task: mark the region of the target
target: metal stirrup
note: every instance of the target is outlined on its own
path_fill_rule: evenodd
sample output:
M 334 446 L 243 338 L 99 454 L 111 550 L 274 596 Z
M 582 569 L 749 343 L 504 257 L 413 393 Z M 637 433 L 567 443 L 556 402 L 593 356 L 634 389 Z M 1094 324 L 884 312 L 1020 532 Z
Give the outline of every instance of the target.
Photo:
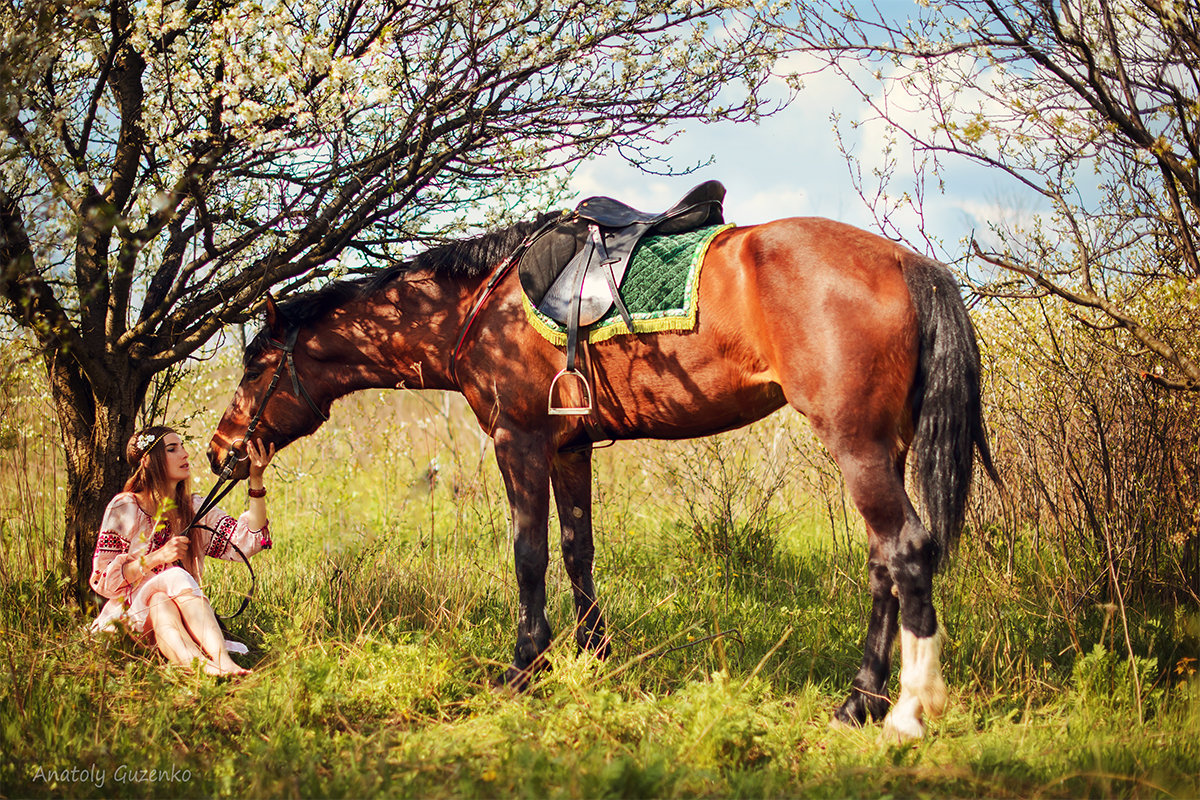
M 564 368 L 554 378 L 550 384 L 548 402 L 548 414 L 555 416 L 587 416 L 593 411 L 593 401 L 590 387 L 585 375 L 576 368 Z M 575 378 L 583 388 L 585 406 L 558 406 L 554 405 L 555 388 L 560 379 L 567 376 Z

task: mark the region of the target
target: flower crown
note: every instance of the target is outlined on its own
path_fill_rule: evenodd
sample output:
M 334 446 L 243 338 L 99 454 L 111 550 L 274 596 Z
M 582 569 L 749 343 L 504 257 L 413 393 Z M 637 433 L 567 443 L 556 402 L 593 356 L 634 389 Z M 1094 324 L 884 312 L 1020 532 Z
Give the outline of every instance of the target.
M 163 433 L 157 436 L 149 432 L 145 432 L 138 435 L 135 440 L 135 445 L 143 455 L 147 454 L 162 437 Z

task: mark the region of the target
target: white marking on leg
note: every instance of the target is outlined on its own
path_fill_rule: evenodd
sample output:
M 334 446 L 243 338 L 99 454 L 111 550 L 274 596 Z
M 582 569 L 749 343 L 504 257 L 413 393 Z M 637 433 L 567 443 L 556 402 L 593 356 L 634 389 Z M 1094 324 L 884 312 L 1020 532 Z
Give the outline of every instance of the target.
M 922 737 L 925 732 L 924 717 L 935 719 L 941 715 L 947 703 L 946 687 L 941 674 L 940 656 L 943 634 L 939 627 L 931 637 L 919 637 L 902 627 L 900 632 L 901 652 L 900 694 L 884 722 L 883 738 L 901 742 Z

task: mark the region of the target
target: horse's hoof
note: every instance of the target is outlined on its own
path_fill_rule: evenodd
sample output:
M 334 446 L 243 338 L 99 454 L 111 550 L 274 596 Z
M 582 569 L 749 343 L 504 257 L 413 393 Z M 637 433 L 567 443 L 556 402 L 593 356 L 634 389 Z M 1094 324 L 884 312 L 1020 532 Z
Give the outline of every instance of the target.
M 530 668 L 520 669 L 514 665 L 510 665 L 501 675 L 496 677 L 493 681 L 493 685 L 499 688 L 505 688 L 518 693 L 525 692 L 529 687 L 532 671 Z
M 828 726 L 830 730 L 843 731 L 857 731 L 862 729 L 862 724 L 855 722 L 848 722 L 841 719 L 836 714 L 831 718 Z
M 889 704 L 886 696 L 868 695 L 860 690 L 854 689 L 846 701 L 835 709 L 834 718 L 842 727 L 849 727 L 859 728 L 864 726 L 869 719 L 876 721 L 884 717 L 887 712 Z
M 866 719 L 866 711 L 861 706 L 853 707 L 853 701 L 847 701 L 836 708 L 830 722 L 830 727 L 837 729 L 857 729 L 864 726 Z
M 540 672 L 550 670 L 551 666 L 543 651 L 528 666 L 521 667 L 514 663 L 509 666 L 498 680 L 497 684 L 518 692 L 525 692 L 529 690 L 534 675 Z
M 926 730 L 924 725 L 920 720 L 913 717 L 902 717 L 898 718 L 893 714 L 885 718 L 879 740 L 889 744 L 902 744 L 920 739 L 924 737 Z
M 899 744 L 923 738 L 926 731 L 926 727 L 922 720 L 922 707 L 919 699 L 915 695 L 903 693 L 884 721 L 880 739 L 886 743 Z
M 604 633 L 594 633 L 593 634 L 579 637 L 577 641 L 579 652 L 591 652 L 598 658 L 605 661 L 609 656 L 611 651 L 610 640 Z

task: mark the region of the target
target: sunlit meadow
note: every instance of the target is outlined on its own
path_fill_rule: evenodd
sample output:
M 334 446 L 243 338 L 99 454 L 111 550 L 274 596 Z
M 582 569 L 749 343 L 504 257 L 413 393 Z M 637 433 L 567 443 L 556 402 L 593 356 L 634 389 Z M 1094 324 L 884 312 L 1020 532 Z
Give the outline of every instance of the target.
M 828 722 L 857 668 L 867 615 L 865 535 L 833 469 L 801 418 L 781 413 L 743 431 L 690 443 L 623 443 L 596 452 L 597 585 L 613 636 L 607 662 L 575 652 L 569 587 L 554 542 L 548 580 L 549 614 L 556 638 L 547 670 L 523 696 L 493 685 L 513 646 L 516 600 L 505 502 L 490 447 L 459 398 L 437 393 L 366 392 L 336 404 L 332 419 L 315 435 L 282 451 L 267 476 L 274 548 L 255 559 L 257 586 L 252 606 L 229 629 L 250 646 L 251 677 L 223 682 L 174 669 L 125 638 L 91 638 L 84 630 L 89 614 L 68 603 L 59 556 L 63 482 L 53 423 L 33 366 L 7 364 L 0 458 L 0 594 L 3 624 L 0 696 L 0 796 L 5 797 L 453 797 L 906 796 L 1188 797 L 1200 795 L 1200 691 L 1195 682 L 1197 617 L 1171 605 L 1129 609 L 1136 668 L 1132 667 L 1111 606 L 1089 602 L 1063 608 L 1045 588 L 1071 567 L 1047 544 L 1036 549 L 1020 535 L 1010 570 L 1003 531 L 968 530 L 953 564 L 937 581 L 938 603 L 948 635 L 945 669 L 952 696 L 948 712 L 923 742 L 901 746 L 881 743 L 877 724 L 860 730 L 831 729 Z M 186 429 L 196 462 L 237 380 L 235 360 L 227 355 L 196 368 L 172 394 L 167 419 Z M 243 565 L 210 563 L 205 580 L 218 612 L 231 612 L 250 580 Z M 244 501 L 235 491 L 225 508 L 236 514 Z M 206 490 L 210 476 L 197 469 L 197 489 Z

